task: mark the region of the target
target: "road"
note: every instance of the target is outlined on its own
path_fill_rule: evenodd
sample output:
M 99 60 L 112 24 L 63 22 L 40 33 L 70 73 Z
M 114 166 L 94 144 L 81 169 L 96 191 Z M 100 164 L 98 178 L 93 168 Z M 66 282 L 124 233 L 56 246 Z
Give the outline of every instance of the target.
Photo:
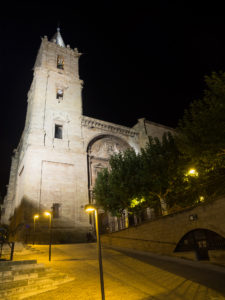
M 209 270 L 205 267 L 201 268 L 196 268 L 190 265 L 164 259 L 122 252 L 110 249 L 103 249 L 103 262 L 106 300 L 159 300 L 163 299 L 170 300 L 220 300 L 225 299 L 225 273 L 219 272 L 215 270 Z M 40 262 L 44 262 L 47 266 L 51 265 L 55 269 L 61 272 L 67 273 L 75 278 L 73 281 L 62 285 L 58 289 L 28 298 L 34 300 L 40 299 L 51 300 L 65 300 L 69 299 L 88 300 L 101 299 L 96 244 L 72 244 L 68 245 L 52 245 L 52 262 L 48 263 L 48 246 L 40 245 L 34 245 L 35 250 L 31 255 L 16 257 L 14 259 L 36 259 Z

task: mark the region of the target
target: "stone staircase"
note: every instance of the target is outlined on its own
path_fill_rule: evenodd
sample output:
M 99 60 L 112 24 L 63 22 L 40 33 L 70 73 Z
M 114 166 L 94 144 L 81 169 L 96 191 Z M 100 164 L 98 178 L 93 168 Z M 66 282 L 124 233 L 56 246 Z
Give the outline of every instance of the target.
M 74 280 L 74 279 L 62 273 L 52 271 L 50 268 L 46 268 L 43 264 L 37 264 L 37 260 L 25 260 L 21 261 L 0 261 L 0 300 L 13 300 L 24 299 L 31 296 L 51 290 L 58 288 L 60 284 Z

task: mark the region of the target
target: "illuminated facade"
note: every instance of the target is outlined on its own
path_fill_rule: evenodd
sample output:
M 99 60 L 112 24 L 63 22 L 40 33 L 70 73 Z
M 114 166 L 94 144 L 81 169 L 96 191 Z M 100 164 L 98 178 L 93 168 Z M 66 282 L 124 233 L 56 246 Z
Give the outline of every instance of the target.
M 146 144 L 149 135 L 161 137 L 164 132 L 171 129 L 164 126 L 147 121 L 143 119 L 139 119 L 137 124 L 132 128 L 127 127 L 87 117 L 82 114 L 82 81 L 79 77 L 78 61 L 80 56 L 78 50 L 65 46 L 59 30 L 50 41 L 46 36 L 42 40 L 35 63 L 33 79 L 28 95 L 28 103 L 25 127 L 19 144 L 13 155 L 8 190 L 4 203 L 5 213 L 2 217 L 3 222 L 7 223 L 24 201 L 28 202 L 33 209 L 25 212 L 31 215 L 36 212 L 48 210 L 53 212 L 54 226 L 58 228 L 82 230 L 86 233 L 90 226 L 89 217 L 84 211 L 84 205 L 92 201 L 92 190 L 98 171 L 107 166 L 110 155 L 124 150 L 129 147 L 133 147 L 137 151 Z

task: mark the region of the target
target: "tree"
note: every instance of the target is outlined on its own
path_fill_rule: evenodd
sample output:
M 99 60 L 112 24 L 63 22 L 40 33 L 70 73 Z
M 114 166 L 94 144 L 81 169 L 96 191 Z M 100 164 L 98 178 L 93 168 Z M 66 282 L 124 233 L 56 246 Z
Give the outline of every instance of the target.
M 225 73 L 218 73 L 213 72 L 211 76 L 206 76 L 205 81 L 207 85 L 207 89 L 205 90 L 203 99 L 194 101 L 185 112 L 183 117 L 179 122 L 177 130 L 178 132 L 177 139 L 179 147 L 183 154 L 187 156 L 192 162 L 200 165 L 202 164 L 206 167 L 210 168 L 220 163 L 224 163 L 225 149 Z
M 112 156 L 110 160 L 110 171 L 105 170 L 98 175 L 94 189 L 94 193 L 97 203 L 107 210 L 114 214 L 119 214 L 125 209 L 137 213 L 146 207 L 151 207 L 161 211 L 161 209 L 166 210 L 166 202 L 169 207 L 180 201 L 180 195 L 188 191 L 189 181 L 185 181 L 184 170 L 185 167 L 183 159 L 176 145 L 174 138 L 170 132 L 163 135 L 161 142 L 158 138 L 150 138 L 146 148 L 142 149 L 140 154 L 136 154 L 133 149 L 129 149 L 123 153 Z
M 96 200 L 97 204 L 101 205 L 106 211 L 110 211 L 114 215 L 120 215 L 124 209 L 130 207 L 133 199 L 139 198 L 140 184 L 139 174 L 140 166 L 140 157 L 136 153 L 134 149 L 129 149 L 122 153 L 116 154 L 112 156 L 109 162 L 110 166 L 110 172 L 106 169 L 99 173 L 95 183 L 94 192 L 94 196 Z
M 213 72 L 211 76 L 206 76 L 205 81 L 207 86 L 202 99 L 194 101 L 185 112 L 183 118 L 179 121 L 176 138 L 178 146 L 183 155 L 189 160 L 189 164 L 198 169 L 199 175 L 199 186 L 203 193 L 208 197 L 217 196 L 225 193 L 225 190 L 223 182 L 225 181 L 225 73 L 217 73 Z
M 180 200 L 175 197 L 176 194 L 182 195 L 187 187 L 187 183 L 184 179 L 185 162 L 181 154 L 178 149 L 173 136 L 170 132 L 164 134 L 161 141 L 157 138 L 150 138 L 146 148 L 142 149 L 141 153 L 142 161 L 141 175 L 142 181 L 142 194 L 148 201 L 151 206 L 155 204 L 155 206 L 160 205 L 163 213 L 167 213 L 168 206 L 171 206 Z

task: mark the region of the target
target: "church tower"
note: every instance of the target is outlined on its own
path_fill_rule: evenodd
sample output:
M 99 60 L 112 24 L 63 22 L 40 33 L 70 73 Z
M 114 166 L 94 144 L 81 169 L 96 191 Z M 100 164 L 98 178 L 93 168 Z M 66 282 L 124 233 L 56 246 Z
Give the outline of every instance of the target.
M 41 213 L 46 210 L 51 211 L 53 215 L 54 226 L 61 228 L 84 228 L 86 231 L 89 225 L 88 217 L 84 211 L 83 206 L 88 202 L 87 181 L 87 158 L 83 144 L 81 127 L 82 111 L 82 82 L 79 78 L 78 67 L 78 61 L 81 54 L 75 49 L 71 49 L 69 45 L 65 46 L 59 27 L 50 42 L 46 36 L 42 40 L 35 63 L 33 79 L 28 95 L 28 103 L 25 127 L 18 147 L 14 152 L 7 195 L 4 203 L 5 209 L 4 221 L 6 222 L 17 213 L 21 208 L 24 212 L 26 204 L 30 208 L 25 217 L 31 220 L 34 213 Z M 16 216 L 17 225 L 28 220 L 20 220 Z
M 137 124 L 131 128 L 85 116 L 82 112 L 82 82 L 79 77 L 78 63 L 80 55 L 78 51 L 65 45 L 59 29 L 50 41 L 46 36 L 42 40 L 34 67 L 33 80 L 28 95 L 28 102 L 25 126 L 20 142 L 13 154 L 8 188 L 3 207 L 4 213 L 1 217 L 1 222 L 10 225 L 18 240 L 23 240 L 33 229 L 33 215 L 39 213 L 39 238 L 36 242 L 42 242 L 48 232 L 46 228 L 48 220 L 43 218 L 43 212 L 48 211 L 52 213 L 52 224 L 55 232 L 54 236 L 55 242 L 74 242 L 84 240 L 88 231 L 93 228 L 94 224 L 90 224 L 88 216 L 83 209 L 86 204 L 95 202 L 93 191 L 96 178 L 101 170 L 108 167 L 110 158 L 113 154 L 122 152 L 131 147 L 137 152 L 144 147 L 150 136 L 161 138 L 165 132 L 174 130 L 165 126 L 148 121 L 143 118 L 139 119 Z M 102 230 L 116 230 L 120 228 L 125 228 L 127 224 L 122 217 L 117 220 L 106 212 L 102 212 L 99 219 Z

